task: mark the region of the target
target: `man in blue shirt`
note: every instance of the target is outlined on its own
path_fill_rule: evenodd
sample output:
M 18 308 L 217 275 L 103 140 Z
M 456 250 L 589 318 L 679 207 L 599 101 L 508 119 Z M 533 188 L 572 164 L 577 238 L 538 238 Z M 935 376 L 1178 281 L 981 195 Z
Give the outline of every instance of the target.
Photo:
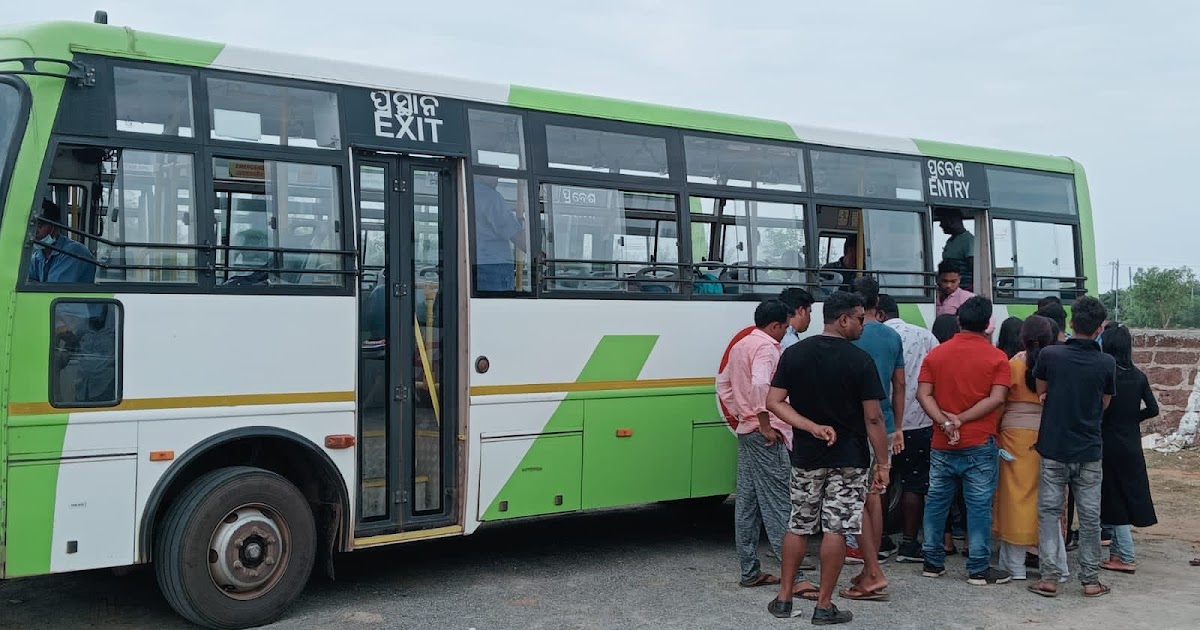
M 861 337 L 852 343 L 868 353 L 874 361 L 885 396 L 881 404 L 892 454 L 903 448 L 903 435 L 897 433 L 895 418 L 904 416 L 906 384 L 903 344 L 898 332 L 878 321 L 876 314 L 879 301 L 879 283 L 874 278 L 862 277 L 853 281 L 854 291 L 864 299 L 865 323 Z M 848 537 L 848 545 L 857 542 L 865 568 L 850 590 L 843 591 L 842 596 L 851 599 L 879 599 L 883 597 L 880 592 L 888 585 L 879 560 L 883 542 L 883 509 L 880 493 L 869 492 L 866 499 L 862 535 L 853 540 Z M 889 539 L 886 557 L 895 552 L 895 545 Z M 876 461 L 874 465 L 890 468 L 890 461 Z
M 476 286 L 480 291 L 515 291 L 515 279 L 514 246 L 522 251 L 527 250 L 524 224 L 515 215 L 509 204 L 496 189 L 498 178 L 494 176 L 475 175 L 474 180 L 474 209 L 475 223 L 474 227 Z
M 94 283 L 96 268 L 95 258 L 85 246 L 63 234 L 60 226 L 62 222 L 61 211 L 57 204 L 49 200 L 43 200 L 41 214 L 36 227 L 34 251 L 30 260 L 28 278 L 29 282 L 48 283 Z

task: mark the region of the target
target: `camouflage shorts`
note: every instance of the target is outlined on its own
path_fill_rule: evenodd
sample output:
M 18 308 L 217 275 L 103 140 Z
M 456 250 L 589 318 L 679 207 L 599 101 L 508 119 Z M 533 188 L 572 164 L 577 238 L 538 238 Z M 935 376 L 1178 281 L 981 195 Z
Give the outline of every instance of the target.
M 868 488 L 868 468 L 847 468 L 793 469 L 791 479 L 791 499 L 792 505 L 789 527 L 790 532 L 800 535 L 810 535 L 822 532 L 845 535 L 860 533 L 864 506 Z

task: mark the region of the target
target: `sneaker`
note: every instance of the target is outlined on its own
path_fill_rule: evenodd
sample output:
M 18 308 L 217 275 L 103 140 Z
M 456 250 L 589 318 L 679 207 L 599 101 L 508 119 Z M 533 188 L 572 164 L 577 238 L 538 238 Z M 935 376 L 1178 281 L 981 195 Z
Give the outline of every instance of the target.
M 791 618 L 793 615 L 793 606 L 792 601 L 782 601 L 774 598 L 768 605 L 767 608 L 768 612 L 777 618 Z
M 1004 584 L 1009 582 L 1012 578 L 1011 574 L 1007 571 L 990 567 L 981 572 L 970 574 L 968 578 L 968 584 L 977 586 L 981 586 L 993 584 Z
M 864 558 L 860 549 L 849 547 L 846 550 L 844 564 L 849 565 L 855 565 L 864 564 Z
M 848 611 L 841 611 L 832 603 L 828 609 L 818 607 L 814 609 L 813 616 L 811 622 L 814 625 L 831 625 L 847 623 L 852 621 L 853 617 L 852 613 Z
M 945 574 L 945 566 L 938 567 L 924 561 L 922 576 L 930 578 L 938 578 Z
M 893 555 L 897 553 L 897 547 L 893 540 L 887 536 L 883 536 L 878 554 L 878 559 L 881 561 L 885 561 Z
M 924 554 L 920 543 L 913 541 L 911 542 L 902 542 L 899 547 L 899 550 L 896 556 L 895 562 L 900 563 L 924 563 Z

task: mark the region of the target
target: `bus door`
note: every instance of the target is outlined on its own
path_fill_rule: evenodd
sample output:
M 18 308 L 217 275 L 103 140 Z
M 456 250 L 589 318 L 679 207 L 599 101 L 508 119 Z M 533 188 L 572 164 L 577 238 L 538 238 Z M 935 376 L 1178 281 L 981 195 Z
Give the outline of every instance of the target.
M 457 522 L 455 389 L 457 277 L 454 264 L 457 239 L 457 196 L 454 161 L 414 158 L 391 154 L 355 153 L 354 169 L 360 273 L 358 410 L 359 414 L 359 460 L 357 537 L 385 536 L 399 532 L 443 526 Z
M 933 261 L 935 269 L 944 259 L 953 262 L 966 272 L 960 274 L 960 287 L 977 295 L 993 298 L 993 284 L 994 271 L 991 263 L 990 226 L 987 209 L 935 206 L 932 213 L 933 225 Z M 1000 272 L 1003 276 L 1003 269 L 996 269 Z

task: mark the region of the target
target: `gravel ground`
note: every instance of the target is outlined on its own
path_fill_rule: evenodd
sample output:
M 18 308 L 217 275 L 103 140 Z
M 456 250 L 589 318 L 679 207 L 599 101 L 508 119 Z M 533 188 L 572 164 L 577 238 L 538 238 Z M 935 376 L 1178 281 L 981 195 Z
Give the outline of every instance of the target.
M 466 538 L 434 541 L 347 555 L 340 559 L 335 583 L 318 577 L 284 619 L 270 627 L 281 629 L 343 628 L 498 629 L 632 628 L 679 629 L 807 626 L 812 604 L 796 604 L 803 619 L 777 620 L 765 613 L 770 589 L 739 589 L 732 540 L 732 502 L 697 513 L 662 504 L 625 511 L 551 518 L 496 526 Z M 1200 628 L 1200 605 L 1196 585 L 1200 570 L 1186 562 L 1200 551 L 1182 540 L 1144 536 L 1139 538 L 1139 571 L 1136 577 L 1106 573 L 1101 577 L 1114 588 L 1110 596 L 1094 600 L 1081 597 L 1078 583 L 1068 584 L 1063 595 L 1051 601 L 1026 592 L 1022 583 L 985 587 L 967 586 L 961 556 L 949 559 L 947 576 L 935 580 L 920 577 L 919 566 L 887 563 L 892 602 L 837 602 L 857 615 L 848 628 L 1009 628 L 1026 625 L 1053 628 Z M 103 571 L 0 582 L 0 628 L 188 628 L 161 599 L 150 572 L 143 569 L 122 578 Z M 777 571 L 777 563 L 767 558 L 767 570 Z M 841 581 L 845 585 L 853 568 L 848 567 Z

